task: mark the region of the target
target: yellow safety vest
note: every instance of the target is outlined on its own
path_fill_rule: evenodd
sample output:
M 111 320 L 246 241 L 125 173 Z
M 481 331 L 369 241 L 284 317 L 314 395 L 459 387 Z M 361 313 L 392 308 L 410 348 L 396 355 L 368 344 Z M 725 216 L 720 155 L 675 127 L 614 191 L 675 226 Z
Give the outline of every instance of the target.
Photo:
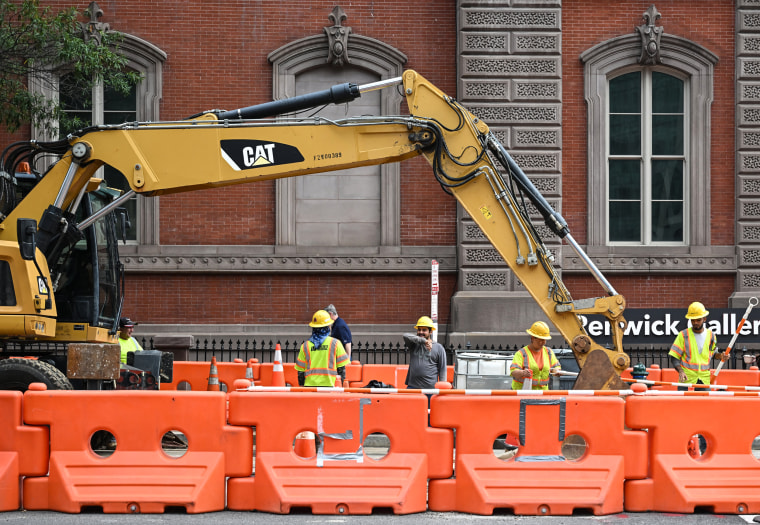
M 710 384 L 710 362 L 716 349 L 717 343 L 716 338 L 710 329 L 705 328 L 706 332 L 703 349 L 698 350 L 695 335 L 691 326 L 689 328 L 680 332 L 670 349 L 669 355 L 681 361 L 681 365 L 684 370 L 688 383 L 696 384 L 699 381 L 705 384 Z
M 527 346 L 525 346 L 514 355 L 512 363 L 510 367 L 510 371 L 523 369 L 527 358 L 528 366 L 533 373 L 532 384 L 532 390 L 548 390 L 549 386 L 549 379 L 551 370 L 560 370 L 560 364 L 552 350 L 545 346 L 542 347 L 543 359 L 543 368 L 539 370 L 538 366 Z M 513 391 L 522 389 L 524 379 L 518 379 L 513 377 L 512 386 Z
M 348 357 L 340 341 L 328 336 L 317 349 L 311 341 L 307 341 L 302 344 L 295 365 L 297 371 L 305 373 L 305 386 L 335 386 L 338 375 L 337 368 L 346 366 L 348 362 Z
M 144 350 L 139 344 L 134 337 L 130 337 L 129 339 L 125 340 L 119 337 L 118 340 L 120 345 L 121 351 L 121 363 L 126 364 L 127 360 L 127 353 L 130 351 L 135 352 Z

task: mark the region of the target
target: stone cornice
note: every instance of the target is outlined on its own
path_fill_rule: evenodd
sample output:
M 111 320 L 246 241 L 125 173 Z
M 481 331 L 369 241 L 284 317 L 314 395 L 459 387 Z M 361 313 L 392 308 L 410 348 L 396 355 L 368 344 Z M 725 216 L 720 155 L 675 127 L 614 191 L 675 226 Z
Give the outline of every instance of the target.
M 435 258 L 439 263 L 439 272 L 456 272 L 456 253 L 454 246 L 385 247 L 370 249 L 357 248 L 352 250 L 331 248 L 323 250 L 315 249 L 308 251 L 304 249 L 295 250 L 289 247 L 281 249 L 271 246 L 139 246 L 132 245 L 120 247 L 121 261 L 129 273 L 274 273 L 425 273 L 430 272 L 431 262 Z
M 601 271 L 607 273 L 624 272 L 628 273 L 635 272 L 688 273 L 728 273 L 735 272 L 737 268 L 735 249 L 733 246 L 712 246 L 699 249 L 675 247 L 670 248 L 662 247 L 651 247 L 643 248 L 633 247 L 617 249 L 613 252 L 603 253 L 594 253 L 600 250 L 590 249 L 589 257 Z M 563 272 L 588 271 L 579 256 L 564 246 L 561 259 Z

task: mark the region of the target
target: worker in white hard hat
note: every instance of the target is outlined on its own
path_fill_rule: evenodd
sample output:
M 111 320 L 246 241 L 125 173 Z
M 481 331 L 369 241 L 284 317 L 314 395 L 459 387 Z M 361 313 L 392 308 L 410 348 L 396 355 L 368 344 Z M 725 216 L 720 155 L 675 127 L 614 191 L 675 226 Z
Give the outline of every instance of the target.
M 435 326 L 429 316 L 421 316 L 414 327 L 417 335 L 404 333 L 403 337 L 406 350 L 410 352 L 409 361 L 409 366 L 406 379 L 407 388 L 422 389 L 434 388 L 437 381 L 446 381 L 447 377 L 446 368 L 447 364 L 445 349 L 441 344 L 433 341 L 432 336 Z
M 342 344 L 338 339 L 330 337 L 331 326 L 333 322 L 328 312 L 324 310 L 318 310 L 313 314 L 312 321 L 308 324 L 312 329 L 312 336 L 302 344 L 294 367 L 298 373 L 299 386 L 342 386 L 345 376 L 345 367 L 350 360 Z
M 690 321 L 690 326 L 678 334 L 669 351 L 670 361 L 679 374 L 679 382 L 695 384 L 701 383 L 706 385 L 710 384 L 710 363 L 712 359 L 718 357 L 721 361 L 725 360 L 725 352 L 721 353 L 717 349 L 717 339 L 711 330 L 705 326 L 706 320 L 709 313 L 701 302 L 694 302 L 689 305 L 685 318 Z M 679 390 L 686 390 L 687 387 L 679 387 Z
M 547 324 L 542 321 L 536 321 L 526 332 L 531 336 L 530 343 L 515 353 L 510 369 L 510 373 L 512 377 L 512 390 L 523 390 L 524 382 L 528 377 L 532 379 L 532 390 L 548 390 L 550 376 L 558 373 L 561 367 L 553 351 L 545 345 L 546 341 L 551 339 L 550 330 Z

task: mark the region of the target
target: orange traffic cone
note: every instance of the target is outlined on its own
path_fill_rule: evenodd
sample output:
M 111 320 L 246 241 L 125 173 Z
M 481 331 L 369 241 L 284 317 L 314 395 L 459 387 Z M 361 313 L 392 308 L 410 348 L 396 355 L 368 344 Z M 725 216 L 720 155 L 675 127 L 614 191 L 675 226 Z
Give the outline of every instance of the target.
M 247 363 L 245 378 L 245 379 L 249 380 L 251 386 L 253 386 L 254 385 L 253 368 L 254 359 L 249 359 Z
M 215 356 L 212 356 L 210 368 L 210 373 L 208 381 L 207 391 L 221 391 L 219 380 Z
M 272 382 L 271 386 L 286 386 L 284 373 L 284 369 L 282 363 L 282 359 L 281 348 L 279 343 L 277 343 L 276 346 L 273 367 L 272 378 Z
M 294 453 L 301 458 L 307 459 L 316 456 L 315 434 L 310 431 L 303 431 L 296 435 L 294 446 Z

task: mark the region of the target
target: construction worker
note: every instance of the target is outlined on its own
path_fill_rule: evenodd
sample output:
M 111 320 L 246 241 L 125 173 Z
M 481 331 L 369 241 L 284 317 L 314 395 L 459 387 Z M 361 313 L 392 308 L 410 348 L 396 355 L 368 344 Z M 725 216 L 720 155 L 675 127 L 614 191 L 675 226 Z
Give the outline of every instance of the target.
M 333 324 L 331 328 L 331 336 L 340 340 L 348 356 L 350 362 L 351 357 L 352 337 L 350 329 L 344 319 L 339 316 L 336 308 L 333 304 L 329 304 L 324 310 L 327 311 L 333 321 Z
M 679 382 L 684 383 L 696 384 L 701 383 L 706 385 L 710 384 L 710 362 L 712 358 L 719 357 L 721 361 L 725 360 L 725 353 L 718 352 L 716 337 L 710 329 L 705 327 L 706 319 L 709 313 L 701 302 L 694 302 L 689 305 L 685 318 L 690 320 L 690 326 L 679 333 L 672 345 L 669 354 L 671 363 L 679 375 Z M 679 387 L 679 390 L 686 390 L 688 387 Z
M 126 364 L 127 362 L 127 356 L 128 352 L 132 352 L 143 351 L 143 349 L 136 339 L 132 335 L 134 328 L 138 323 L 133 322 L 129 317 L 121 317 L 119 323 L 119 330 L 118 341 L 121 348 L 121 353 L 120 362 Z
M 446 381 L 447 377 L 445 351 L 442 345 L 432 340 L 432 333 L 436 329 L 429 316 L 421 316 L 414 327 L 418 334 L 403 334 L 405 348 L 410 351 L 409 366 L 406 379 L 406 388 L 423 389 L 434 388 L 437 381 Z
M 338 339 L 330 337 L 330 332 L 333 321 L 326 310 L 318 310 L 313 316 L 309 325 L 312 329 L 312 336 L 301 345 L 295 366 L 298 373 L 298 381 L 300 386 L 341 386 L 345 378 L 345 366 L 349 363 L 349 359 L 342 344 Z M 336 384 L 338 377 L 340 382 Z
M 518 390 L 523 389 L 525 379 L 532 378 L 532 390 L 549 390 L 549 376 L 557 374 L 561 367 L 553 351 L 545 346 L 545 342 L 551 338 L 549 326 L 544 321 L 537 321 L 526 331 L 531 337 L 530 343 L 515 353 L 510 369 L 510 373 L 513 379 L 512 384 L 512 390 Z

